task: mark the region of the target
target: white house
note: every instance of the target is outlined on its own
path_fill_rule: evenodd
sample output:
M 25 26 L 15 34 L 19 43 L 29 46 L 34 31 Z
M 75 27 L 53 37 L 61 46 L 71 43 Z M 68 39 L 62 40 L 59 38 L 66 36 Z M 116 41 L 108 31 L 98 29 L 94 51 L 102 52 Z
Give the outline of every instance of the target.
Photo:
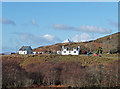
M 32 48 L 30 47 L 32 46 L 22 46 L 19 50 L 19 54 L 32 54 L 33 52 Z
M 61 51 L 57 51 L 57 54 L 66 55 L 79 55 L 80 53 L 80 47 L 79 45 L 76 49 L 76 47 L 72 48 L 67 48 L 63 46 L 62 45 L 62 50 Z

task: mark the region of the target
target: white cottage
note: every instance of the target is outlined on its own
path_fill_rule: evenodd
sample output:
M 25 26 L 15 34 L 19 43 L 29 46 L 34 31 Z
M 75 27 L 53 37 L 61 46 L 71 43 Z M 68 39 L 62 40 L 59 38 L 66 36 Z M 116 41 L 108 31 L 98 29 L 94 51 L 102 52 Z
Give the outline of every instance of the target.
M 30 47 L 32 46 L 21 46 L 23 47 L 19 49 L 19 54 L 32 54 L 33 52 L 32 48 Z
M 76 49 L 76 47 L 72 48 L 67 48 L 63 46 L 62 45 L 62 50 L 61 51 L 57 51 L 57 54 L 66 55 L 79 55 L 80 53 L 80 47 L 79 45 Z

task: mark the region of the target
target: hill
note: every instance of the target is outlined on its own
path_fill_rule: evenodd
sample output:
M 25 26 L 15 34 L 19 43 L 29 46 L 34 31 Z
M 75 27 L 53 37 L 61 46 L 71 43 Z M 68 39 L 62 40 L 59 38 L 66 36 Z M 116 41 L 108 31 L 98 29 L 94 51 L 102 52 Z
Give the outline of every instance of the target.
M 117 54 L 103 54 L 103 56 L 101 57 L 89 56 L 77 55 L 79 56 L 67 55 L 62 56 L 60 55 L 17 55 L 19 56 L 11 55 L 3 55 L 2 58 L 2 69 L 3 67 L 2 74 L 3 72 L 2 79 L 2 83 L 3 89 L 9 89 L 21 87 L 33 87 L 37 88 L 46 87 L 52 87 L 50 88 L 56 87 L 56 88 L 53 89 L 58 89 L 57 87 L 59 86 L 60 87 L 72 87 L 75 89 L 80 89 L 82 87 L 114 87 L 119 86 L 120 83 L 118 79 L 119 74 L 118 73 L 118 62 L 119 62 Z M 80 87 L 80 88 L 76 88 L 76 87 Z
M 102 57 L 98 57 L 91 55 L 92 56 L 82 55 L 75 56 L 71 55 L 51 55 L 47 54 L 41 55 L 20 55 L 12 54 L 10 55 L 2 55 L 2 69 L 3 67 L 2 74 L 2 85 L 3 89 L 11 88 L 26 87 L 44 88 L 48 87 L 50 87 L 46 89 L 57 87 L 53 89 L 58 89 L 59 86 L 60 88 L 59 89 L 62 89 L 62 87 L 72 87 L 75 89 L 88 87 L 119 87 L 120 85 L 120 81 L 118 78 L 120 74 L 118 71 L 120 71 L 118 67 L 118 65 L 120 62 L 120 60 L 118 60 L 118 54 L 102 54 Z M 91 49 L 94 51 L 99 47 L 103 47 L 104 52 L 110 52 L 110 49 L 114 53 L 119 51 L 118 48 L 118 38 L 120 33 L 116 33 L 111 35 L 100 38 L 93 41 L 74 43 L 60 43 L 48 46 L 45 46 L 39 47 L 33 50 L 47 52 L 49 51 L 56 52 L 56 50 L 60 50 L 63 45 L 66 46 L 70 46 L 72 47 L 77 46 L 81 46 L 82 51 L 83 50 L 90 50 L 90 46 L 92 45 Z
M 119 40 L 118 42 L 119 39 L 118 39 L 120 36 L 120 32 L 113 34 L 103 37 L 99 38 L 95 40 L 84 42 L 78 42 L 74 43 L 76 42 L 72 43 L 59 43 L 47 46 L 42 46 L 34 49 L 34 51 L 44 51 L 42 52 L 46 53 L 50 51 L 53 51 L 51 52 L 56 53 L 57 50 L 61 50 L 61 47 L 64 46 L 76 47 L 79 46 L 81 47 L 82 53 L 84 53 L 84 51 L 91 51 L 95 52 L 96 51 L 98 47 L 102 47 L 103 48 L 103 52 L 106 53 L 111 52 L 112 53 L 116 53 L 120 51 L 119 47 L 120 48 L 119 46 L 118 48 L 119 45 L 118 44 Z

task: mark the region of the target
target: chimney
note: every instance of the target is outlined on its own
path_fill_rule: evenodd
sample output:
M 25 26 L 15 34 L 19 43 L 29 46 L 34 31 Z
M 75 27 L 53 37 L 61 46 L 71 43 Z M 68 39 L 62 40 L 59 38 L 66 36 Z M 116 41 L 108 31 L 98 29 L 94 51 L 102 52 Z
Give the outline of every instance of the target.
M 64 49 L 64 46 L 62 46 L 62 49 Z

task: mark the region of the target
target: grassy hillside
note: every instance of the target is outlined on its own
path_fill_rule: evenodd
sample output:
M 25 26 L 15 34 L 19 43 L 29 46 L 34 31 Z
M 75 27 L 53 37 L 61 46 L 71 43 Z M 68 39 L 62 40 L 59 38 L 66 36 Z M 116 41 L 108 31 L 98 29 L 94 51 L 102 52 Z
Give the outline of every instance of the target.
M 90 66 L 96 64 L 96 65 L 103 64 L 103 65 L 108 63 L 115 62 L 113 61 L 118 60 L 118 55 L 116 54 L 112 55 L 104 55 L 101 57 L 89 56 L 81 55 L 75 56 L 71 55 L 67 55 L 61 56 L 63 55 L 38 55 L 26 57 L 22 63 L 21 61 L 21 66 L 25 66 L 32 63 L 41 63 L 39 64 L 44 63 L 48 61 L 54 61 L 52 62 L 56 63 L 64 61 L 67 61 L 65 62 L 70 61 L 75 61 L 79 63 L 84 66 Z
M 103 51 L 104 53 L 109 52 L 114 53 L 118 52 L 120 47 L 117 46 L 119 46 L 118 43 L 118 39 L 120 36 L 120 32 L 118 33 L 117 33 L 110 35 L 97 39 L 93 41 L 84 42 L 70 43 L 59 43 L 52 45 L 47 46 L 43 46 L 33 49 L 37 51 L 41 50 L 39 51 L 43 50 L 42 51 L 47 53 L 48 51 L 52 51 L 54 54 L 57 50 L 61 50 L 61 47 L 64 46 L 76 47 L 79 46 L 81 47 L 81 50 L 86 51 L 90 51 L 90 49 L 95 52 L 96 51 L 98 47 L 102 47 L 103 49 Z
M 11 55 L 5 56 L 7 55 L 2 56 L 2 69 L 3 67 L 2 74 L 3 72 L 2 80 L 2 84 L 3 88 L 8 87 L 6 88 L 13 87 L 47 87 L 45 86 L 52 87 L 62 87 L 69 87 L 67 86 L 76 87 L 90 87 L 94 86 L 99 87 L 114 87 L 119 86 L 118 75 L 119 77 L 118 70 L 118 55 L 116 54 L 105 54 L 101 57 L 87 56 L 83 55 L 75 56 L 70 55 L 66 56 L 56 55 L 34 55 L 36 56 L 30 55 L 26 55 L 22 56 L 16 55 Z

